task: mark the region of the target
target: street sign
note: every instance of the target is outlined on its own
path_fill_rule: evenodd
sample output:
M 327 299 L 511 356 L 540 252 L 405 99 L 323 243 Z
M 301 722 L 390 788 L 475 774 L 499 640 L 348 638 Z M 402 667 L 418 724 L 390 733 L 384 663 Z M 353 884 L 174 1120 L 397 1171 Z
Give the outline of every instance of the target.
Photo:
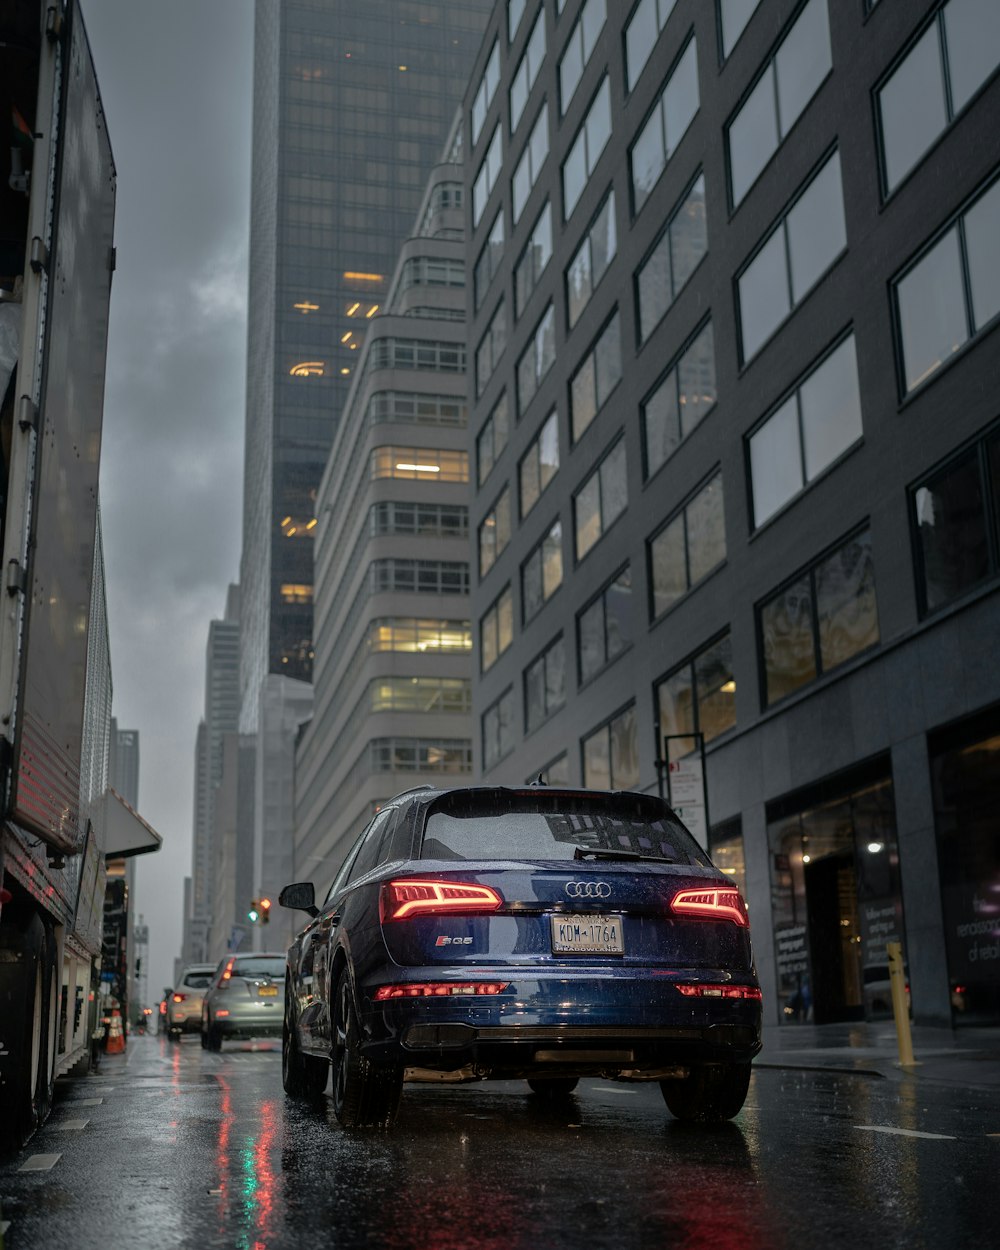
M 708 849 L 708 828 L 704 762 L 700 753 L 693 753 L 681 759 L 669 762 L 667 771 L 668 785 L 668 802 L 701 846 Z

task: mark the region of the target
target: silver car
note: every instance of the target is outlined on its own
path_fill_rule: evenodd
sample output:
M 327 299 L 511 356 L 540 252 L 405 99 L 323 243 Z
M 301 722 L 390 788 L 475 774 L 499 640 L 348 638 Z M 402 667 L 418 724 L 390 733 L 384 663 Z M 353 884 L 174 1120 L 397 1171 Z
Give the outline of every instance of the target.
M 283 996 L 286 962 L 284 953 L 247 953 L 228 956 L 219 965 L 206 992 L 202 1008 L 202 1047 L 214 1051 L 220 1051 L 224 1038 L 251 1037 L 281 1037 L 283 1021 Z
M 201 1031 L 202 1007 L 204 995 L 216 971 L 217 964 L 196 964 L 185 968 L 176 987 L 165 996 L 166 1009 L 164 1013 L 164 1022 L 168 1038 L 172 1041 L 179 1041 L 183 1033 Z

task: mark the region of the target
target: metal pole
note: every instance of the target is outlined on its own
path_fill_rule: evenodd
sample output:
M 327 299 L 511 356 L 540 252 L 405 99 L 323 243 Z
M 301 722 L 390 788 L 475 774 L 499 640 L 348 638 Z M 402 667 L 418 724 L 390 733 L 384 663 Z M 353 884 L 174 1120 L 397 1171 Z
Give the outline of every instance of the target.
M 909 1014 L 909 1007 L 906 995 L 906 982 L 901 942 L 888 942 L 886 947 L 889 967 L 890 983 L 899 1057 L 899 1066 L 904 1067 L 918 1066 L 913 1054 Z

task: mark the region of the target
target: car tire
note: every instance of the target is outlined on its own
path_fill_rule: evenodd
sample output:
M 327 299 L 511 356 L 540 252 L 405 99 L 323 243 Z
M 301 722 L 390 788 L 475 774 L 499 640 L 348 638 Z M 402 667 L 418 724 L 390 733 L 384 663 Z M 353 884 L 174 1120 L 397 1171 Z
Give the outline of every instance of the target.
M 282 1031 L 282 1083 L 285 1091 L 289 1096 L 313 1100 L 319 1098 L 324 1093 L 329 1076 L 330 1066 L 326 1060 L 303 1054 L 299 1046 L 296 1032 L 292 1019 L 286 991 L 286 1008 Z
M 396 1117 L 402 1089 L 402 1068 L 398 1065 L 376 1065 L 360 1053 L 360 1029 L 347 970 L 341 973 L 334 992 L 332 1017 L 333 1037 L 331 1064 L 333 1083 L 333 1108 L 339 1123 L 346 1128 L 389 1128 Z
M 181 1040 L 181 1034 L 179 1030 L 171 1029 L 168 1032 L 168 1040 L 173 1043 L 179 1043 Z
M 569 1097 L 575 1089 L 578 1083 L 578 1078 L 573 1077 L 565 1078 L 528 1078 L 527 1083 L 532 1092 L 542 1099 L 552 1102 L 562 1100 Z
M 204 1027 L 203 1027 L 200 1033 L 200 1043 L 202 1049 L 208 1049 L 207 1033 Z
M 220 1030 L 214 1025 L 210 1023 L 205 1035 L 205 1046 L 207 1050 L 214 1052 L 219 1052 L 222 1048 L 222 1035 Z
M 674 1117 L 682 1121 L 704 1123 L 721 1123 L 734 1117 L 743 1107 L 747 1095 L 752 1066 L 748 1063 L 693 1065 L 687 1079 L 661 1081 L 660 1086 L 667 1108 Z

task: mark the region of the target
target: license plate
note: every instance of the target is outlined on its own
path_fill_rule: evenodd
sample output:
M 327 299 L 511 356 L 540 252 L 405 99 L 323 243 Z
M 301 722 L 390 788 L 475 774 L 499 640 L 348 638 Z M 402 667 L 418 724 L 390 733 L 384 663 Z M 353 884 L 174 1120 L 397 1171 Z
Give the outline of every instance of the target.
M 277 996 L 277 987 L 272 985 L 258 986 L 258 995 L 262 997 L 273 996 Z
M 567 914 L 550 916 L 553 954 L 624 954 L 624 947 L 621 915 Z

